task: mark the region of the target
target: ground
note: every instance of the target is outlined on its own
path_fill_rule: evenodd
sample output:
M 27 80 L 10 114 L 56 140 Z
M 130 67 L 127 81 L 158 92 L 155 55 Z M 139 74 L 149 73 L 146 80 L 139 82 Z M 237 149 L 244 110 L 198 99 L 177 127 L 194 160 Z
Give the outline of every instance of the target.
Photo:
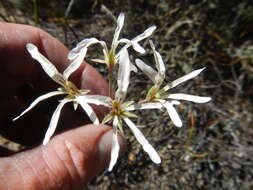
M 163 161 L 159 166 L 152 163 L 147 155 L 126 127 L 125 134 L 128 143 L 127 150 L 111 173 L 106 172 L 102 173 L 89 184 L 87 189 L 187 189 L 238 189 L 253 189 L 253 116 L 252 100 L 253 88 L 253 41 L 252 37 L 253 27 L 253 4 L 249 1 L 240 1 L 198 0 L 192 1 L 160 0 L 110 1 L 102 0 L 98 1 L 75 1 L 68 17 L 64 19 L 64 13 L 69 1 L 52 1 L 49 5 L 32 3 L 26 6 L 14 0 L 5 1 L 1 0 L 1 19 L 6 21 L 36 25 L 47 31 L 60 40 L 69 48 L 73 48 L 77 42 L 86 37 L 95 37 L 110 42 L 115 29 L 115 18 L 121 12 L 125 12 L 126 20 L 121 36 L 132 38 L 152 25 L 156 25 L 157 29 L 152 38 L 166 65 L 166 83 L 199 68 L 206 67 L 205 71 L 195 79 L 177 87 L 174 91 L 178 92 L 212 97 L 212 102 L 205 104 L 199 104 L 184 102 L 177 108 L 183 121 L 183 128 L 175 128 L 165 112 L 153 111 L 143 111 L 137 113 L 139 117 L 136 121 L 147 138 L 159 153 Z M 146 90 L 151 84 L 140 71 L 137 75 L 132 76 L 128 95 L 129 99 L 144 95 Z M 135 54 L 135 57 L 139 57 L 154 67 L 154 61 L 150 50 L 144 55 Z M 3 138 L 1 142 L 2 146 L 16 150 L 20 149 L 21 145 L 9 142 Z M 87 61 L 92 63 L 91 58 L 101 55 L 95 47 L 93 53 L 89 53 Z M 101 65 L 93 64 L 99 71 L 105 74 L 105 68 Z M 149 49 L 148 41 L 146 40 L 143 45 Z M 56 6 L 58 11 L 50 11 Z

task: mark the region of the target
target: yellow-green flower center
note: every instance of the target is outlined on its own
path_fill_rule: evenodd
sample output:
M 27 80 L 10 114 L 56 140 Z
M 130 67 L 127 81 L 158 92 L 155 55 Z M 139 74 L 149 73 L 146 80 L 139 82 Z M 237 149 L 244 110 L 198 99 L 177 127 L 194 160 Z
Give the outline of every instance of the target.
M 122 113 L 121 102 L 119 102 L 115 100 L 115 101 L 112 102 L 112 106 L 111 115 L 116 116 L 120 116 Z
M 69 95 L 73 95 L 74 96 L 79 93 L 79 90 L 72 82 L 68 81 L 66 83 L 66 91 L 67 91 Z
M 88 90 L 79 90 L 76 86 L 75 84 L 70 81 L 66 81 L 64 85 L 64 87 L 59 88 L 59 90 L 65 92 L 67 95 L 68 93 L 68 98 L 74 98 L 78 95 L 83 95 L 88 93 L 90 91 Z

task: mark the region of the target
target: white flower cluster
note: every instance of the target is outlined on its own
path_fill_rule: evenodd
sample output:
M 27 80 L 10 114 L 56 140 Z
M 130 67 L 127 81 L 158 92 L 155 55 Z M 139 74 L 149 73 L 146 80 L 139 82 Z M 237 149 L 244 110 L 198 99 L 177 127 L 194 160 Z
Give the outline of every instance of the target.
M 130 111 L 145 109 L 160 109 L 165 108 L 176 127 L 182 127 L 182 122 L 174 106 L 180 104 L 179 100 L 184 100 L 199 103 L 205 103 L 211 100 L 211 98 L 179 93 L 171 94 L 167 91 L 182 83 L 197 76 L 204 68 L 196 70 L 162 87 L 165 77 L 165 66 L 161 56 L 156 50 L 151 40 L 150 43 L 154 56 L 157 71 L 139 59 L 135 59 L 135 64 L 131 63 L 127 48 L 131 47 L 139 53 L 145 53 L 144 48 L 138 43 L 142 40 L 150 36 L 157 27 L 151 26 L 141 34 L 131 40 L 123 38 L 119 40 L 119 36 L 124 23 L 124 15 L 122 12 L 117 19 L 117 25 L 110 49 L 108 47 L 105 42 L 94 38 L 83 39 L 74 49 L 70 51 L 68 57 L 71 63 L 62 74 L 58 72 L 54 65 L 39 52 L 36 46 L 32 44 L 27 44 L 27 49 L 31 56 L 39 62 L 46 73 L 56 82 L 62 87 L 56 91 L 50 92 L 37 98 L 27 109 L 14 119 L 15 120 L 30 110 L 37 104 L 42 101 L 53 96 L 65 94 L 65 98 L 61 100 L 54 113 L 51 120 L 43 142 L 44 146 L 47 143 L 55 131 L 62 108 L 66 103 L 72 102 L 75 110 L 79 104 L 84 110 L 94 124 L 99 124 L 99 120 L 96 114 L 93 110 L 90 104 L 102 105 L 108 107 L 110 110 L 101 123 L 113 124 L 113 134 L 110 165 L 108 170 L 111 171 L 117 161 L 119 152 L 118 132 L 123 133 L 123 122 L 130 128 L 137 140 L 148 154 L 153 162 L 159 164 L 161 160 L 157 152 L 147 140 L 135 124 L 129 119 L 138 117 Z M 79 90 L 72 82 L 68 80 L 69 76 L 80 67 L 86 55 L 88 47 L 93 44 L 101 44 L 105 60 L 93 59 L 97 62 L 106 64 L 109 73 L 114 69 L 117 69 L 117 79 L 112 78 L 117 81 L 117 89 L 114 98 L 98 95 L 88 95 L 89 90 Z M 146 98 L 138 102 L 126 100 L 127 91 L 130 81 L 130 74 L 132 70 L 137 72 L 136 66 L 151 79 L 154 84 L 147 92 Z M 124 43 L 124 46 L 116 53 L 119 43 Z M 112 85 L 112 81 L 109 80 L 109 85 Z

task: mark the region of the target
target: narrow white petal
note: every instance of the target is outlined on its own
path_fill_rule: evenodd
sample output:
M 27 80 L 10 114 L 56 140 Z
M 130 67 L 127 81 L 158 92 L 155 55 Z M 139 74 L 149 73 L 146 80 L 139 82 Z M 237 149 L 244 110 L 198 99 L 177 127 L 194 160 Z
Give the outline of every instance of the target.
M 40 102 L 53 96 L 64 94 L 66 93 L 59 91 L 54 91 L 49 93 L 48 93 L 38 97 L 34 102 L 32 102 L 30 106 L 26 109 L 18 116 L 13 119 L 13 121 L 17 120 L 19 118 L 29 111 L 34 107 Z
M 153 33 L 156 28 L 156 26 L 152 26 L 147 29 L 141 34 L 137 36 L 133 39 L 131 40 L 137 42 L 138 42 L 148 37 Z
M 158 81 L 156 82 L 162 83 L 165 77 L 165 66 L 162 58 L 159 52 L 157 52 L 154 45 L 152 41 L 151 40 L 149 41 L 154 54 L 155 61 L 157 70 L 158 70 L 159 78 L 157 79 Z
M 78 43 L 76 47 L 71 50 L 68 55 L 68 59 L 71 60 L 78 58 L 76 57 L 80 55 L 80 51 L 84 48 L 87 48 L 91 45 L 96 43 L 100 43 L 101 42 L 97 39 L 95 38 L 87 38 Z
M 165 104 L 164 102 L 164 107 L 166 108 L 169 115 L 171 119 L 175 126 L 180 127 L 182 127 L 182 122 L 176 110 L 170 102 L 166 102 Z
M 113 133 L 112 145 L 111 154 L 111 158 L 109 166 L 108 171 L 112 171 L 113 168 L 117 161 L 119 152 L 119 147 L 117 133 Z
M 134 50 L 142 54 L 145 53 L 145 49 L 141 46 L 138 44 L 140 43 L 134 42 L 132 44 Z
M 169 101 L 171 105 L 180 105 L 180 102 L 176 100 L 171 100 L 173 101 Z
M 147 109 L 159 109 L 163 108 L 163 105 L 161 103 L 157 102 L 152 102 L 148 103 L 134 104 L 133 104 L 129 106 L 126 108 L 125 109 L 125 110 L 130 111 L 136 110 Z
M 91 106 L 85 102 L 80 100 L 81 99 L 76 98 L 75 101 L 77 101 L 81 106 L 87 114 L 90 119 L 93 123 L 93 124 L 97 125 L 99 124 L 99 120 L 96 114 L 93 110 Z
M 195 77 L 201 73 L 205 68 L 201 68 L 203 69 L 199 69 L 192 72 L 184 76 L 179 78 L 180 79 L 177 79 L 164 87 L 163 90 L 166 91 L 182 83 Z
M 125 98 L 127 91 L 127 90 L 129 83 L 131 69 L 130 64 L 129 56 L 127 50 L 124 50 L 120 56 L 119 63 L 118 77 L 117 80 L 118 88 L 116 92 L 116 98 L 119 100 L 123 100 Z
M 77 51 L 77 47 L 75 47 L 75 48 L 71 50 L 68 54 L 68 56 L 67 56 L 69 60 L 73 60 L 74 59 L 79 55 L 79 51 Z
M 124 19 L 125 17 L 123 13 L 120 13 L 119 17 L 118 15 L 117 24 L 117 28 L 116 26 L 114 37 L 112 42 L 112 46 L 114 46 L 115 43 L 116 45 L 116 41 L 117 42 L 121 31 L 124 23 Z
M 76 111 L 78 107 L 78 103 L 77 102 L 73 102 L 73 107 L 75 111 Z
M 113 168 L 117 161 L 119 153 L 120 148 L 119 146 L 117 134 L 118 120 L 117 116 L 116 118 L 115 116 L 113 123 L 113 137 L 112 141 L 111 154 L 111 158 L 109 166 L 108 171 L 112 171 Z
M 154 54 L 156 62 L 156 66 L 160 75 L 163 77 L 165 77 L 165 66 L 161 56 L 156 50 L 154 53 Z
M 183 100 L 190 101 L 198 103 L 206 103 L 210 101 L 212 99 L 209 97 L 204 97 L 192 95 L 186 94 L 178 93 L 176 94 L 169 94 L 167 97 L 167 98 L 179 100 Z
M 131 40 L 124 38 L 122 38 L 117 41 L 118 45 L 120 43 L 130 44 L 129 45 L 132 43 Z
M 153 83 L 156 83 L 156 80 L 155 79 L 158 73 L 151 67 L 141 60 L 140 59 L 136 59 L 135 62 L 138 67 L 151 79 Z
M 125 50 L 132 45 L 134 44 L 132 43 L 136 43 L 148 37 L 153 33 L 156 28 L 156 26 L 152 26 L 147 29 L 141 34 L 132 39 L 130 43 L 127 43 L 127 40 L 125 40 L 126 45 L 122 48 L 121 49 L 117 54 L 116 57 L 119 57 L 123 50 Z
M 79 68 L 83 61 L 85 57 L 87 52 L 87 48 L 83 48 L 83 50 L 82 48 L 78 56 L 74 59 L 72 61 L 70 64 L 65 70 L 63 74 L 63 75 L 67 80 L 69 76 L 75 71 Z
M 91 59 L 91 61 L 98 63 L 106 64 L 108 63 L 104 60 L 98 59 Z
M 120 28 L 122 28 L 124 23 L 124 19 L 125 17 L 124 13 L 120 13 L 117 20 L 117 26 Z
M 99 43 L 99 40 L 93 37 L 91 38 L 89 38 L 85 39 L 79 43 L 78 43 L 77 47 L 82 48 L 80 47 L 85 48 L 86 48 L 93 44 Z
M 137 72 L 138 71 L 136 66 L 131 63 L 130 62 L 130 67 L 131 71 L 135 72 L 136 74 Z
M 108 48 L 105 42 L 103 41 L 99 41 L 99 44 L 102 46 L 104 55 L 106 56 L 109 52 Z
M 63 99 L 57 107 L 53 114 L 50 122 L 49 127 L 46 133 L 45 137 L 43 141 L 43 145 L 46 145 L 54 133 L 56 129 L 60 114 L 63 107 L 66 103 L 73 101 L 72 99 Z
M 131 129 L 139 143 L 143 146 L 144 151 L 146 151 L 150 157 L 153 162 L 157 164 L 161 163 L 161 161 L 160 157 L 156 151 L 152 146 L 146 139 L 139 129 L 137 127 L 132 121 L 127 118 L 124 119 L 124 120 L 129 127 Z
M 124 52 L 126 50 L 128 50 L 126 49 L 132 45 L 132 41 L 125 38 L 123 38 L 118 41 L 117 42 L 116 46 L 121 43 L 125 43 L 125 47 L 124 45 L 116 54 L 116 59 L 120 59 L 119 58 L 123 51 Z
M 130 46 L 132 45 L 134 50 L 142 54 L 145 53 L 145 49 L 141 46 L 140 45 L 138 42 L 129 40 L 124 38 L 121 39 L 116 43 L 120 44 L 118 43 L 123 43 L 127 44 L 123 47 L 121 49 L 119 52 L 120 53 L 117 53 L 116 57 L 118 57 L 122 51 L 122 50 L 126 49 Z
M 30 54 L 33 58 L 39 62 L 43 69 L 48 75 L 51 78 L 56 82 L 64 86 L 65 82 L 61 73 L 59 73 L 55 66 L 44 56 L 39 52 L 37 47 L 34 45 L 30 43 L 29 42 L 26 46 L 27 49 Z
M 81 101 L 91 104 L 102 105 L 108 107 L 110 107 L 112 100 L 110 97 L 99 95 L 83 95 L 79 96 L 76 98 L 78 102 Z

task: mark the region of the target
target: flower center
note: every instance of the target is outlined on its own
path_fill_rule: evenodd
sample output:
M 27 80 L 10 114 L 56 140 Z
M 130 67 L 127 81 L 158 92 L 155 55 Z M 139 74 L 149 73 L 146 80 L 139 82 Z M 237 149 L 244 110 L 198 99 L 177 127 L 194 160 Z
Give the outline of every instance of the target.
M 122 112 L 121 103 L 117 101 L 113 101 L 112 104 L 112 109 L 111 114 L 114 116 L 120 116 Z
M 79 90 L 78 89 L 72 82 L 68 81 L 66 83 L 66 91 L 67 91 L 69 95 L 73 96 L 77 96 L 75 95 L 79 94 Z
M 153 102 L 160 98 L 159 87 L 156 85 L 155 85 L 151 87 L 148 92 L 145 99 L 138 102 L 140 103 Z

